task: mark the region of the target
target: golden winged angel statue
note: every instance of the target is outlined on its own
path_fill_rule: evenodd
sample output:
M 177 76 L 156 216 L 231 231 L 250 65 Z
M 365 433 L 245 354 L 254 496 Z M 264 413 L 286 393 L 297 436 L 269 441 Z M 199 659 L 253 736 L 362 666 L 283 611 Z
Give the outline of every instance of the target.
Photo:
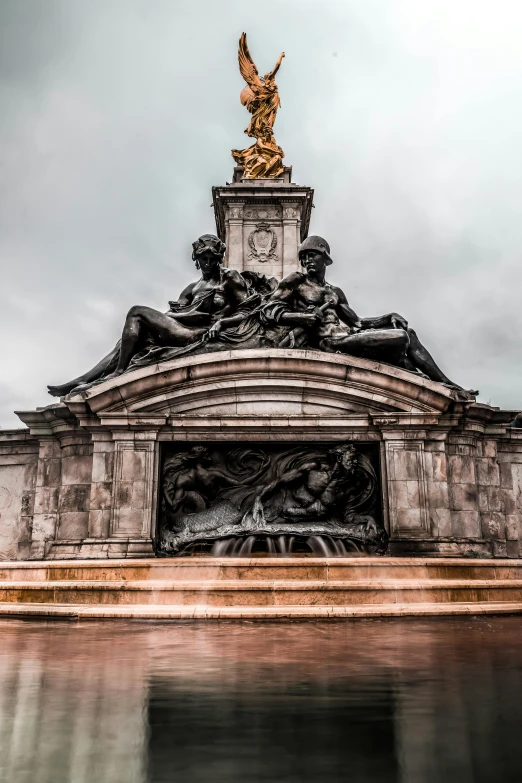
M 281 53 L 273 70 L 261 77 L 248 49 L 246 33 L 242 33 L 239 43 L 238 56 L 240 72 L 247 83 L 240 95 L 241 102 L 253 116 L 245 133 L 256 140 L 255 144 L 243 150 L 232 150 L 233 157 L 237 164 L 244 168 L 244 178 L 272 178 L 280 176 L 284 169 L 283 162 L 284 152 L 276 143 L 272 130 L 280 103 L 278 88 L 275 82 L 275 76 L 285 55 Z

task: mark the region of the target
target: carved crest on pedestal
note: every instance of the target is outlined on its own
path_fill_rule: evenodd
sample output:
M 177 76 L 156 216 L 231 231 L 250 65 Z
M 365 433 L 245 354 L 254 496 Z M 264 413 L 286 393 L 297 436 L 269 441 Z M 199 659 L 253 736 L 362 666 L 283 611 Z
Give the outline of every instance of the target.
M 277 237 L 273 228 L 267 222 L 262 222 L 257 224 L 255 229 L 248 235 L 248 243 L 250 250 L 247 258 L 251 261 L 267 262 L 270 261 L 279 261 L 275 251 L 277 244 Z

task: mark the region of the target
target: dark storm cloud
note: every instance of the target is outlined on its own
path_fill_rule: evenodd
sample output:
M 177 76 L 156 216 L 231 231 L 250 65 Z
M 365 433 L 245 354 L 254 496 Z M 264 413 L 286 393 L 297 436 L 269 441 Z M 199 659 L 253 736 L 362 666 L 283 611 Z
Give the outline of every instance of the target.
M 275 133 L 294 169 L 294 180 L 317 189 L 311 230 L 329 238 L 335 262 L 330 279 L 344 287 L 354 308 L 364 316 L 398 310 L 410 320 L 448 374 L 465 385 L 481 388 L 482 399 L 506 407 L 522 407 L 521 333 L 522 245 L 521 108 L 522 54 L 518 41 L 522 10 L 517 2 L 345 0 L 338 2 L 291 0 L 258 3 L 157 0 L 0 0 L 0 262 L 2 267 L 0 421 L 6 426 L 18 426 L 10 411 L 50 403 L 44 384 L 63 381 L 88 368 L 116 342 L 127 307 L 140 302 L 162 309 L 194 275 L 189 244 L 200 233 L 213 229 L 210 187 L 230 180 L 233 162 L 228 150 L 243 145 L 247 114 L 238 99 L 242 84 L 235 55 L 239 33 L 247 29 L 252 52 L 262 73 L 272 67 L 281 49 L 287 54 L 278 79 L 283 103 Z

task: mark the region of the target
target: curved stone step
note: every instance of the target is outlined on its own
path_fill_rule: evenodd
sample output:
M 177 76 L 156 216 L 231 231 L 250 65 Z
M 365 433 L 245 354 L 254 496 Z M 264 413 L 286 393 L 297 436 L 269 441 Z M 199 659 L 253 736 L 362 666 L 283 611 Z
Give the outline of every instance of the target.
M 522 580 L 512 579 L 480 580 L 447 579 L 417 580 L 249 580 L 184 581 L 159 580 L 119 581 L 110 580 L 80 581 L 70 580 L 33 582 L 0 581 L 0 602 L 71 604 L 168 605 L 250 606 L 282 605 L 344 606 L 376 604 L 445 603 L 484 603 L 491 602 L 516 603 L 522 601 Z
M 127 606 L 105 605 L 87 605 L 0 603 L 0 617 L 51 620 L 97 620 L 106 619 L 174 621 L 179 620 L 285 620 L 302 621 L 318 619 L 350 619 L 383 617 L 485 615 L 522 613 L 522 603 L 474 603 L 458 602 L 447 604 L 428 603 L 406 604 L 388 604 L 356 606 L 302 606 L 290 605 L 254 607 L 250 606 L 216 607 L 196 605 L 165 605 L 161 606 L 139 605 Z
M 17 563 L 0 563 L 0 616 L 121 617 L 180 619 L 195 618 L 253 618 L 362 617 L 435 614 L 522 612 L 522 560 L 494 560 L 366 557 L 334 558 L 228 558 L 189 557 L 176 559 L 148 559 L 109 561 L 48 561 Z
M 291 579 L 295 580 L 338 580 L 383 579 L 407 580 L 416 579 L 445 579 L 458 578 L 471 580 L 490 579 L 522 579 L 522 560 L 484 560 L 457 558 L 397 558 L 375 557 L 325 558 L 229 558 L 187 557 L 188 558 L 165 559 L 156 558 L 129 560 L 75 561 L 39 561 L 0 563 L 0 581 L 99 581 L 161 580 L 165 579 L 182 581 Z

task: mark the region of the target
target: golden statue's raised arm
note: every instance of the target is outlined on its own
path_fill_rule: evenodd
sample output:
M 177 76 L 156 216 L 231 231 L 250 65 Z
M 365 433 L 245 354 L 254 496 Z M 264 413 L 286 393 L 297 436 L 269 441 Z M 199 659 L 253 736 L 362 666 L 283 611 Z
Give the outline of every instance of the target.
M 249 136 L 256 139 L 256 143 L 245 150 L 233 150 L 232 155 L 238 164 L 244 168 L 244 178 L 271 178 L 280 176 L 284 168 L 282 161 L 284 154 L 281 148 L 276 144 L 272 129 L 280 103 L 278 88 L 274 79 L 285 55 L 281 53 L 274 69 L 261 78 L 250 54 L 245 33 L 243 33 L 239 41 L 238 58 L 240 72 L 246 83 L 240 95 L 241 102 L 253 116 L 245 132 Z
M 279 57 L 275 66 L 272 72 L 268 75 L 270 79 L 273 79 L 277 73 L 281 65 L 282 61 L 285 56 L 285 52 L 282 52 Z

